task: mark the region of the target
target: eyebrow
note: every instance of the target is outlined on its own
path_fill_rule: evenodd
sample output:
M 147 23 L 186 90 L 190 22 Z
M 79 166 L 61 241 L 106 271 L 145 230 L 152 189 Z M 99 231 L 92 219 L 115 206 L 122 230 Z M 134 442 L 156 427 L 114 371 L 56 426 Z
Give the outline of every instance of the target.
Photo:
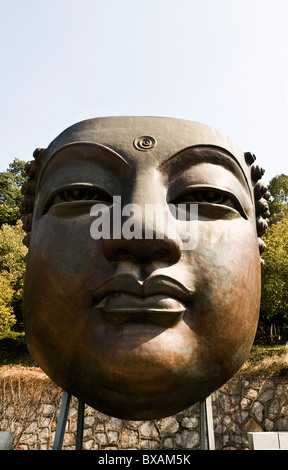
M 120 162 L 125 164 L 127 167 L 131 168 L 131 166 L 127 160 L 121 155 L 117 152 L 111 148 L 103 144 L 87 141 L 76 141 L 78 142 L 74 142 L 66 144 L 57 149 L 49 158 L 45 164 L 41 173 L 43 173 L 44 170 L 49 163 L 56 157 L 69 148 L 78 150 L 82 145 L 87 147 L 96 148 L 96 150 L 100 150 L 104 153 L 109 154 L 113 157 L 116 157 Z
M 224 167 L 227 170 L 234 174 L 248 190 L 251 196 L 251 189 L 247 180 L 247 178 L 241 166 L 235 157 L 226 150 L 220 147 L 203 145 L 197 145 L 199 146 L 188 147 L 173 155 L 171 155 L 159 164 L 159 169 L 167 166 L 176 174 L 179 172 L 184 170 L 183 166 L 194 166 L 201 163 L 208 163 Z M 179 158 L 181 158 L 181 162 L 179 165 Z

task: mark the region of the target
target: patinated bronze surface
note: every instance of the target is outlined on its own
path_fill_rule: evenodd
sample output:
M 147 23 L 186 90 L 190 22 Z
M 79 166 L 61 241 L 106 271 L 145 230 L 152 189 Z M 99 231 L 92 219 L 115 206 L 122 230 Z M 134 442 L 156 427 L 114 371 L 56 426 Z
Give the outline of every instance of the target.
M 155 419 L 174 414 L 205 398 L 234 375 L 246 359 L 254 339 L 259 313 L 261 267 L 259 250 L 263 249 L 260 237 L 267 225 L 267 189 L 257 181 L 262 177 L 262 169 L 254 165 L 254 155 L 242 151 L 223 134 L 206 125 L 178 119 L 150 117 L 110 117 L 83 121 L 68 128 L 45 149 L 36 149 L 33 160 L 26 167 L 29 178 L 24 185 L 23 219 L 29 245 L 24 294 L 24 310 L 27 344 L 32 355 L 44 371 L 60 386 L 93 407 L 107 414 L 126 419 Z M 115 197 L 121 198 L 121 208 L 133 203 L 144 210 L 147 204 L 157 204 L 168 209 L 168 226 L 175 227 L 175 236 L 170 237 L 166 224 L 161 237 L 155 235 L 155 224 L 152 219 L 134 214 L 131 233 L 141 227 L 143 238 L 124 237 L 120 227 L 129 219 L 127 214 L 116 220 Z M 183 221 L 177 221 L 172 208 L 181 204 L 198 206 L 198 219 L 187 222 L 197 230 L 197 244 L 191 249 L 183 249 Z M 94 218 L 89 212 L 96 203 L 106 204 L 116 236 L 96 239 L 90 234 Z

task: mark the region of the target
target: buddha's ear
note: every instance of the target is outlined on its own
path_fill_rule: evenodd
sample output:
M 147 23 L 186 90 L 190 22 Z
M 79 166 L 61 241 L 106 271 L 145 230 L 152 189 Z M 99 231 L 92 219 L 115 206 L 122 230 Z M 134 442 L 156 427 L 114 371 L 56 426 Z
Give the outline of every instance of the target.
M 256 157 L 248 151 L 245 155 L 246 163 L 251 166 L 251 181 L 254 188 L 254 197 L 255 207 L 256 221 L 256 225 L 260 255 L 262 254 L 266 247 L 265 243 L 261 238 L 267 230 L 269 223 L 269 218 L 270 216 L 268 200 L 271 195 L 267 187 L 260 181 L 266 171 L 260 166 L 255 163 Z M 260 257 L 262 266 L 264 264 L 264 260 Z
M 27 162 L 24 169 L 28 177 L 26 181 L 22 185 L 21 191 L 24 196 L 20 207 L 21 211 L 23 226 L 23 230 L 27 233 L 22 242 L 28 247 L 29 245 L 30 233 L 32 229 L 32 225 L 33 215 L 37 185 L 38 178 L 39 172 L 47 149 L 37 148 L 33 154 L 34 160 Z

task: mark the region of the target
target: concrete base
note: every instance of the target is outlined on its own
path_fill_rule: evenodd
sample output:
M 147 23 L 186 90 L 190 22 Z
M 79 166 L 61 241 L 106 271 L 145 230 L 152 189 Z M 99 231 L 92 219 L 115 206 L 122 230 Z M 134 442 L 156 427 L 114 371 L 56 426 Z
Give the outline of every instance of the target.
M 288 450 L 288 432 L 248 432 L 249 450 Z
M 0 450 L 12 450 L 14 436 L 14 432 L 4 431 L 0 431 Z

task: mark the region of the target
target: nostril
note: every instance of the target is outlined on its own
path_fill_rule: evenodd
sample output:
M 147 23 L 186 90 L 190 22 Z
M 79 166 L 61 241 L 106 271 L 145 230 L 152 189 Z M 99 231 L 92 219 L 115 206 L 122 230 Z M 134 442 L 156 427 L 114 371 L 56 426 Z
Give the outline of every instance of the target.
M 134 261 L 135 257 L 135 256 L 132 251 L 131 251 L 128 249 L 116 249 L 115 252 L 108 254 L 108 257 L 106 254 L 107 259 L 111 261 L 116 261 L 129 260 Z
M 167 250 L 163 249 L 160 249 L 156 250 L 156 251 L 154 255 L 155 256 L 160 259 L 161 258 L 167 257 Z
M 157 261 L 161 261 L 170 264 L 174 264 L 181 258 L 181 249 L 174 240 L 166 239 L 153 239 L 149 240 L 143 239 L 135 239 L 129 240 L 123 239 L 119 240 L 113 239 L 109 239 L 103 241 L 103 251 L 104 255 L 108 261 L 115 262 L 126 260 L 130 260 L 139 264 L 146 264 Z
M 162 248 L 155 250 L 155 252 L 153 254 L 153 260 L 167 260 L 172 263 L 177 262 L 179 258 L 178 253 L 176 250 L 170 250 L 163 248 Z

